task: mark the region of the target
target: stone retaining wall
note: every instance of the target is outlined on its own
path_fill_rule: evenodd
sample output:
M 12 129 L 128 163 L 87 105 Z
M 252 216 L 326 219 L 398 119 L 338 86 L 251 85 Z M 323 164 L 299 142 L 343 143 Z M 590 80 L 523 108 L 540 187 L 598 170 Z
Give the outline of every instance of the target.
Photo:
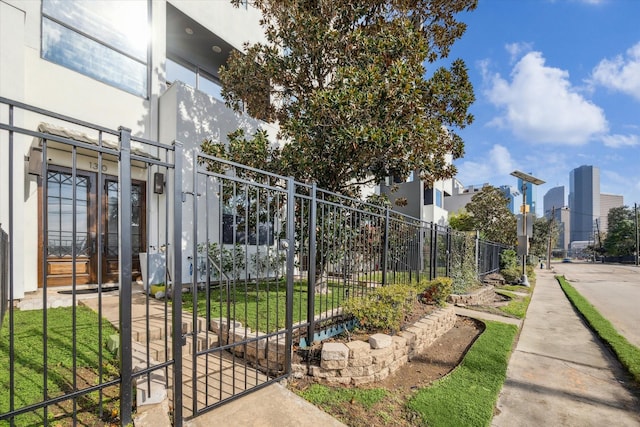
M 447 301 L 455 305 L 486 305 L 494 302 L 495 294 L 493 286 L 483 286 L 483 287 L 469 294 L 463 294 L 459 295 L 455 294 L 451 294 Z
M 294 376 L 309 375 L 329 383 L 351 384 L 358 385 L 382 380 L 405 364 L 413 355 L 421 352 L 455 325 L 456 317 L 453 305 L 433 312 L 394 336 L 383 334 L 376 334 L 369 337 L 369 342 L 355 341 L 344 343 L 331 342 L 323 344 L 321 355 L 321 366 L 312 366 L 293 364 L 292 371 Z
M 261 332 L 251 331 L 251 329 L 243 326 L 241 322 L 233 321 L 227 329 L 226 324 L 226 320 L 212 319 L 210 326 L 210 330 L 218 334 L 222 343 L 231 345 L 237 343 L 245 343 L 230 347 L 230 350 L 236 357 L 243 358 L 265 372 L 275 374 L 283 372 L 284 368 L 286 345 L 286 334 L 284 333 L 268 336 Z

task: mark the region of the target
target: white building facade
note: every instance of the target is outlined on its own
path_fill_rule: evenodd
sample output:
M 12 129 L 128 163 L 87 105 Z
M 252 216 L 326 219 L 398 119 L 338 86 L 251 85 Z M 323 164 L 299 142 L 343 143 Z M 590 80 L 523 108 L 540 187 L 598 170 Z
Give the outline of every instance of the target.
M 225 143 L 228 133 L 242 127 L 250 134 L 261 127 L 274 136 L 276 130 L 250 117 L 228 110 L 219 96 L 220 91 L 218 71 L 233 50 L 241 50 L 243 43 L 261 41 L 260 12 L 248 6 L 234 7 L 227 1 L 211 2 L 180 0 L 133 0 L 120 2 L 35 0 L 0 0 L 0 97 L 30 105 L 110 129 L 129 128 L 134 136 L 168 144 L 180 140 L 186 153 L 182 172 L 184 186 L 194 194 L 192 176 L 194 152 L 206 138 Z M 0 201 L 8 200 L 10 170 L 13 178 L 13 193 L 21 203 L 0 203 L 0 224 L 6 230 L 10 209 L 13 215 L 13 238 L 20 236 L 14 262 L 14 291 L 17 298 L 42 286 L 41 268 L 47 270 L 48 285 L 67 284 L 61 259 L 42 260 L 40 255 L 43 242 L 43 218 L 47 217 L 49 245 L 57 232 L 59 245 L 75 223 L 74 234 L 84 235 L 88 246 L 95 238 L 95 224 L 101 222 L 101 229 L 109 230 L 108 215 L 91 210 L 98 187 L 109 197 L 109 191 L 117 191 L 117 171 L 113 163 L 100 162 L 101 174 L 96 174 L 97 162 L 91 155 L 77 155 L 71 173 L 72 153 L 52 147 L 47 153 L 47 176 L 30 175 L 25 159 L 33 154 L 37 141 L 15 141 L 10 169 L 7 132 L 0 136 Z M 132 169 L 133 186 L 139 197 L 145 197 L 152 205 L 132 216 L 134 255 L 159 248 L 164 231 L 160 225 L 165 194 L 151 194 L 152 186 L 143 170 Z M 85 134 L 85 129 L 60 123 L 43 123 L 33 115 L 20 113 L 10 119 L 15 125 L 32 131 L 61 132 L 79 139 L 96 140 L 99 136 Z M 63 193 L 74 187 L 86 192 L 86 203 L 71 213 L 64 210 L 65 200 Z M 96 271 L 108 271 L 107 267 L 86 263 L 76 275 L 80 283 L 95 283 Z M 184 242 L 180 254 L 186 267 L 196 256 Z M 189 282 L 189 268 L 184 268 L 182 282 Z M 2 109 L 2 122 L 8 122 L 10 112 Z M 190 230 L 190 225 L 183 214 L 183 230 Z M 45 200 L 42 188 L 49 188 Z M 72 174 L 77 181 L 69 184 Z M 106 246 L 108 236 L 101 239 Z

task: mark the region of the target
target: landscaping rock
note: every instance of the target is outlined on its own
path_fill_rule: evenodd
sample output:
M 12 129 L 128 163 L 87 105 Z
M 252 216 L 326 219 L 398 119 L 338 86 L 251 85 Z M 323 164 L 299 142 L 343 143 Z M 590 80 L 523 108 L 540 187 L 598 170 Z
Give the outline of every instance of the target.
M 393 342 L 391 336 L 385 334 L 377 333 L 369 337 L 369 343 L 371 348 L 375 349 L 386 348 L 391 346 Z

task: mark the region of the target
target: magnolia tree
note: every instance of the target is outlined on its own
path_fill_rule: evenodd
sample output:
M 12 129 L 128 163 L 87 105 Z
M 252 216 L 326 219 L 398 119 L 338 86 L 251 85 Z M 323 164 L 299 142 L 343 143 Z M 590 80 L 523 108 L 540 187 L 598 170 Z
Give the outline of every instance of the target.
M 457 169 L 445 160 L 447 153 L 458 159 L 463 153 L 463 142 L 455 131 L 473 122 L 467 109 L 475 99 L 463 60 L 454 60 L 449 68 L 427 69 L 435 61 L 447 57 L 451 46 L 465 31 L 467 25 L 454 19 L 457 13 L 474 9 L 478 0 L 449 0 L 307 1 L 255 0 L 252 4 L 262 12 L 266 42 L 245 46 L 245 52 L 234 52 L 220 72 L 223 85 L 223 96 L 229 106 L 237 110 L 245 109 L 252 116 L 279 125 L 281 140 L 286 142 L 281 149 L 269 152 L 271 159 L 265 166 L 328 190 L 357 196 L 361 183 L 378 182 L 388 176 L 406 176 L 414 170 L 420 170 L 424 179 L 429 181 L 453 177 Z
M 458 13 L 475 9 L 478 0 L 355 0 L 308 1 L 256 0 L 251 3 L 262 13 L 265 42 L 245 46 L 244 51 L 232 53 L 226 66 L 220 69 L 224 98 L 228 106 L 238 111 L 242 110 L 259 119 L 277 124 L 282 145 L 277 147 L 270 146 L 265 134 L 246 135 L 236 132 L 231 136 L 232 159 L 305 182 L 315 182 L 320 189 L 358 197 L 362 184 L 377 183 L 389 176 L 408 176 L 412 171 L 419 170 L 426 182 L 454 177 L 457 169 L 446 159 L 450 155 L 454 160 L 462 156 L 465 144 L 456 132 L 473 122 L 468 110 L 475 98 L 464 62 L 457 58 L 447 67 L 434 67 L 436 62 L 448 56 L 451 46 L 465 31 L 466 25 L 455 18 Z M 202 145 L 204 152 L 222 157 L 229 156 L 228 145 L 209 141 Z M 328 256 L 316 256 L 317 263 L 327 262 Z M 316 273 L 322 275 L 325 265 L 317 264 Z
M 479 231 L 482 238 L 494 242 L 501 243 L 507 245 L 514 245 L 517 241 L 517 221 L 516 217 L 509 209 L 508 205 L 509 201 L 501 190 L 492 186 L 484 186 L 480 192 L 476 193 L 465 207 L 464 211 L 450 217 L 450 224 L 454 229 L 462 231 Z

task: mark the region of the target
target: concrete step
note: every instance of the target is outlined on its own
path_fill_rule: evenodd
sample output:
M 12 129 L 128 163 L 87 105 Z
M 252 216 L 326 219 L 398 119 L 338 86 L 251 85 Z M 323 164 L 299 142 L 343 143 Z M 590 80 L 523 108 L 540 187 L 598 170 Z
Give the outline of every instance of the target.
M 164 319 L 159 319 L 155 318 L 149 320 L 148 325 L 146 319 L 135 319 L 132 323 L 132 337 L 134 341 L 146 343 L 148 336 L 150 341 L 155 341 L 164 340 L 168 327 L 170 336 L 173 329 L 170 323 L 165 324 Z M 187 334 L 193 332 L 193 318 L 189 315 L 183 317 L 181 334 Z M 207 323 L 205 319 L 201 318 L 197 318 L 197 331 L 202 332 L 207 330 L 206 325 Z
M 195 336 L 189 335 L 186 338 L 186 345 L 183 346 L 182 350 L 183 354 L 193 354 L 193 346 L 194 338 L 196 341 L 196 351 L 202 351 L 213 347 L 218 346 L 218 334 L 201 332 Z M 168 339 L 166 345 L 164 340 L 160 341 L 153 341 L 149 343 L 149 354 L 151 358 L 158 362 L 165 362 L 167 359 L 167 355 L 170 359 L 172 356 L 172 341 Z

